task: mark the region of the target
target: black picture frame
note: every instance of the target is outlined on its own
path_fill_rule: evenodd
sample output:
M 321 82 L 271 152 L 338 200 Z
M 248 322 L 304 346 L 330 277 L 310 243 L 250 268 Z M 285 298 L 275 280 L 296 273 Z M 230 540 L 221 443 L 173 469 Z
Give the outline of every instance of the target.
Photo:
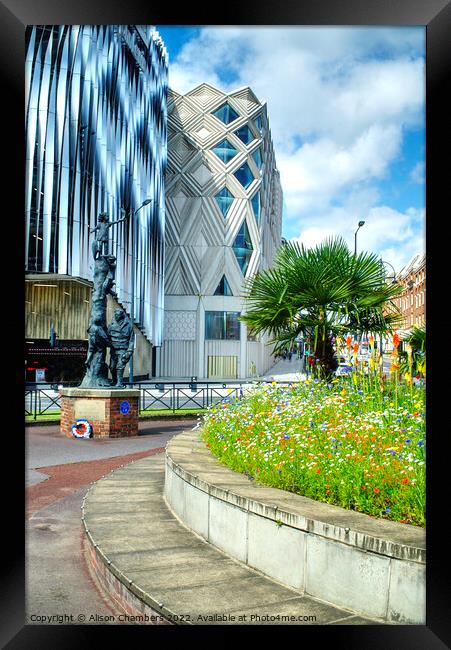
M 446 93 L 449 84 L 447 73 L 451 68 L 451 4 L 448 0 L 326 0 L 301 3 L 274 3 L 267 0 L 248 3 L 213 3 L 199 11 L 187 3 L 153 7 L 151 3 L 137 0 L 90 0 L 4 0 L 0 5 L 0 67 L 2 75 L 2 152 L 5 165 L 2 187 L 4 260 L 13 253 L 3 271 L 4 321 L 9 326 L 4 335 L 4 375 L 8 382 L 3 394 L 3 465 L 13 469 L 9 478 L 4 474 L 3 501 L 3 542 L 2 581 L 1 644 L 8 648 L 78 648 L 100 632 L 104 645 L 111 637 L 119 644 L 123 634 L 150 643 L 166 643 L 182 633 L 184 643 L 199 638 L 207 644 L 229 644 L 238 633 L 242 642 L 254 641 L 256 628 L 212 627 L 190 628 L 131 626 L 24 626 L 25 565 L 24 512 L 23 365 L 23 261 L 24 240 L 22 210 L 24 159 L 24 32 L 27 24 L 75 24 L 282 25 L 426 25 L 427 57 L 427 102 L 426 231 L 428 287 L 427 295 L 428 343 L 427 415 L 428 429 L 427 621 L 425 626 L 306 626 L 290 630 L 299 645 L 326 640 L 332 634 L 333 642 L 347 648 L 376 648 L 420 650 L 451 647 L 450 572 L 446 530 L 449 487 L 449 431 L 447 410 L 448 336 L 447 296 L 445 290 L 439 297 L 438 286 L 447 289 L 445 263 L 447 259 L 446 217 L 450 168 L 449 124 L 451 112 Z M 277 627 L 277 637 L 283 644 L 286 628 Z M 441 378 L 441 366 L 446 374 Z

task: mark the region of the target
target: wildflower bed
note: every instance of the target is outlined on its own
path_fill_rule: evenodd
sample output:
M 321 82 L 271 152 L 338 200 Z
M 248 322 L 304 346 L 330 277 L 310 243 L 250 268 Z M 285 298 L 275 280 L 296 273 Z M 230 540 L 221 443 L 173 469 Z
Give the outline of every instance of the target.
M 425 526 L 425 387 L 394 383 L 353 381 L 334 379 L 331 383 L 312 378 L 284 387 L 273 384 L 257 385 L 242 398 L 213 407 L 204 417 L 202 436 L 213 454 L 224 464 L 258 482 L 370 515 L 421 526 Z

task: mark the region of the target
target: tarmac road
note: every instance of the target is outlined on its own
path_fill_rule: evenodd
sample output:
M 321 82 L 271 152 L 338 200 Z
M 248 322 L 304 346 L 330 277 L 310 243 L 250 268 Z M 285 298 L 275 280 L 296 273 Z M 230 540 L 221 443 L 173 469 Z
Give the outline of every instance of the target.
M 112 624 L 120 613 L 110 601 L 106 600 L 90 573 L 85 560 L 84 535 L 81 522 L 81 503 L 90 483 L 97 480 L 119 466 L 150 455 L 163 453 L 167 441 L 176 433 L 195 426 L 196 420 L 165 420 L 141 421 L 139 437 L 109 440 L 89 439 L 71 439 L 60 435 L 58 426 L 30 427 L 26 429 L 28 486 L 26 492 L 26 607 L 27 624 Z

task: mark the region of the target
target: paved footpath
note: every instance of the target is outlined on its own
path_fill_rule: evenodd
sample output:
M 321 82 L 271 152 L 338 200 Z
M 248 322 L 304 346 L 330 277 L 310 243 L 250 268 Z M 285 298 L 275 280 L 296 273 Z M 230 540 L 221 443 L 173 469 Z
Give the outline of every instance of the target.
M 26 428 L 27 446 L 26 535 L 26 604 L 27 622 L 35 624 L 49 624 L 49 617 L 54 616 L 53 623 L 71 622 L 60 617 L 73 615 L 75 624 L 98 624 L 103 622 L 111 624 L 111 616 L 119 614 L 105 598 L 90 575 L 85 559 L 85 537 L 81 522 L 81 504 L 89 485 L 114 469 L 135 460 L 162 453 L 167 441 L 176 433 L 193 427 L 196 423 L 192 419 L 182 420 L 163 420 L 140 421 L 140 435 L 133 438 L 112 440 L 84 439 L 70 439 L 60 435 L 58 425 Z M 97 616 L 96 620 L 88 620 L 91 615 Z
M 299 591 L 282 585 L 223 553 L 184 526 L 167 505 L 163 495 L 165 471 L 163 453 L 127 465 L 104 478 L 91 487 L 84 503 L 84 520 L 92 541 L 106 560 L 114 566 L 115 575 L 120 575 L 123 583 L 155 612 L 170 620 L 181 621 L 188 625 L 244 624 L 343 625 L 373 625 L 378 623 L 303 594 Z

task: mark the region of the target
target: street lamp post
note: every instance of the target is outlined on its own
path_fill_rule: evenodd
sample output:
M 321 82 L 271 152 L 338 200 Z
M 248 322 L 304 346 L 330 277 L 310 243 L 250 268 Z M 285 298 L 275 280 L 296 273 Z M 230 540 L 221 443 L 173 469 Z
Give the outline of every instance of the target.
M 134 314 L 135 292 L 135 222 L 134 218 L 138 211 L 145 206 L 151 203 L 154 199 L 145 199 L 139 207 L 133 212 L 128 214 L 132 221 L 132 249 L 131 272 L 131 289 L 130 308 L 130 312 L 132 327 L 134 327 Z M 133 354 L 129 361 L 129 383 L 133 385 Z M 124 209 L 122 209 L 123 213 Z
M 358 230 L 366 223 L 363 220 L 358 222 L 358 227 L 356 231 L 355 232 L 355 245 L 354 254 L 357 255 L 357 236 Z
M 393 284 L 397 283 L 396 282 L 396 272 L 392 264 L 386 261 L 382 260 L 382 258 L 380 259 L 381 265 L 381 271 L 382 279 L 385 280 L 387 276 L 385 274 L 383 265 L 385 264 L 391 267 L 391 268 L 393 272 L 393 276 L 387 278 L 391 279 Z M 380 354 L 382 355 L 383 352 L 382 347 L 382 333 L 380 333 Z

